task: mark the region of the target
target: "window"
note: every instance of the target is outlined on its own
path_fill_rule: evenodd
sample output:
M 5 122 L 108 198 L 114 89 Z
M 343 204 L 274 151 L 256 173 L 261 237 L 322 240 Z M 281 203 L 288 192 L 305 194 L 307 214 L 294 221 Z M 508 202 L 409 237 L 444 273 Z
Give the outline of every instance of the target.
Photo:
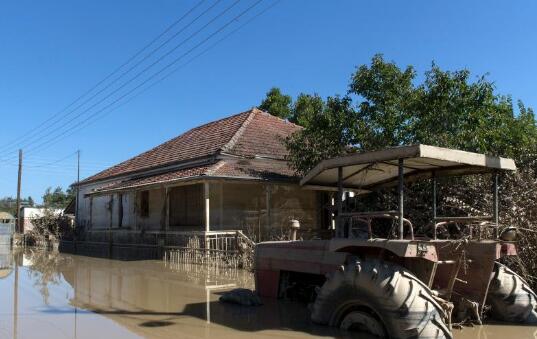
M 140 216 L 143 217 L 148 217 L 149 215 L 149 191 L 145 190 L 147 191 L 142 191 L 140 197 Z

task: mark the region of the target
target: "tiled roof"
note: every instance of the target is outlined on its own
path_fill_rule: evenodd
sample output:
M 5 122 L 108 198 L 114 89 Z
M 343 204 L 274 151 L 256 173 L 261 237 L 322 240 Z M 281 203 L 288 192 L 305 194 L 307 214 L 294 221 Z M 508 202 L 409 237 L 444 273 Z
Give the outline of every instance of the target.
M 128 189 L 161 184 L 169 184 L 177 181 L 207 177 L 233 178 L 242 179 L 267 180 L 277 180 L 281 181 L 298 180 L 294 173 L 287 165 L 284 161 L 276 160 L 243 160 L 228 159 L 221 160 L 211 165 L 203 165 L 195 167 L 181 169 L 160 174 L 151 175 L 144 177 L 114 182 L 99 188 L 93 192 L 96 193 Z
M 283 159 L 287 153 L 285 146 L 282 141 L 287 136 L 301 128 L 291 123 L 254 108 L 254 109 L 194 128 L 150 150 L 96 174 L 82 181 L 81 184 L 142 172 L 148 170 L 186 162 L 190 160 L 213 156 L 223 153 L 246 157 L 262 156 L 272 158 Z
M 122 181 L 112 183 L 108 185 L 101 187 L 96 191 L 101 191 L 118 190 L 125 189 L 133 187 L 138 187 L 171 182 L 181 179 L 191 178 L 198 177 L 204 175 L 211 166 L 209 165 L 205 165 L 196 167 L 172 171 L 161 174 L 144 177 Z
M 274 180 L 282 179 L 287 180 L 298 179 L 295 172 L 287 166 L 286 162 L 282 161 L 262 161 L 241 160 L 237 161 L 221 161 L 211 173 L 212 176 L 223 177 L 230 177 L 255 179 Z

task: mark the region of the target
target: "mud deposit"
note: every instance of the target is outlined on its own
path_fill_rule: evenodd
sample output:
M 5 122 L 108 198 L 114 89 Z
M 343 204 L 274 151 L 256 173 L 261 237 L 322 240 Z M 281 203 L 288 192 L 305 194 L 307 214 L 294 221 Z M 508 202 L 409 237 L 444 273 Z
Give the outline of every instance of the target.
M 253 277 L 245 271 L 219 270 L 195 265 L 167 266 L 159 261 L 138 261 L 128 262 L 32 251 L 13 253 L 9 251 L 0 251 L 0 338 L 27 338 L 31 339 L 50 338 L 186 338 L 270 338 L 278 337 L 291 338 L 352 338 L 351 334 L 313 325 L 309 321 L 307 309 L 302 304 L 264 300 L 264 306 L 250 308 L 219 303 L 218 299 L 222 292 L 237 287 L 253 288 Z M 456 339 L 485 338 L 537 338 L 537 327 L 494 325 L 485 325 L 454 332 Z

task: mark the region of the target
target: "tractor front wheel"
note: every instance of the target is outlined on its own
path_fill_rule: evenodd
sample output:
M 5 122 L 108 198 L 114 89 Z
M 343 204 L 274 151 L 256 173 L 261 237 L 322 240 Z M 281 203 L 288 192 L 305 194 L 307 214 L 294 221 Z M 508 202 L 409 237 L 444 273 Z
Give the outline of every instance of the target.
M 368 333 L 379 337 L 402 338 L 452 338 L 452 334 L 445 322 L 446 316 L 440 305 L 433 299 L 430 289 L 414 275 L 404 268 L 396 264 L 372 258 L 366 258 L 362 260 L 353 259 L 330 277 L 319 290 L 315 301 L 312 307 L 312 320 L 317 323 Z
M 502 264 L 496 263 L 494 274 L 491 280 L 487 298 L 487 302 L 491 307 L 491 316 L 495 319 L 501 321 L 509 322 L 533 324 L 537 323 L 537 315 L 536 311 L 537 305 L 537 296 L 523 279 L 509 268 Z

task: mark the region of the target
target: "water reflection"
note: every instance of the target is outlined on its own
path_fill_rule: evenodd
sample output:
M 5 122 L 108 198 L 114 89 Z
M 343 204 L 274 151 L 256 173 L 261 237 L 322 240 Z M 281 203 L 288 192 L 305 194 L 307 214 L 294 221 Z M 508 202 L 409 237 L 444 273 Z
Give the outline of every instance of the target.
M 0 253 L 0 261 L 11 273 L 0 279 L 1 302 L 0 306 L 0 338 L 161 338 L 210 338 L 214 337 L 249 338 L 287 337 L 291 338 L 314 337 L 351 337 L 350 334 L 311 324 L 308 313 L 302 304 L 265 300 L 265 305 L 253 308 L 222 304 L 217 301 L 223 290 L 236 287 L 253 287 L 253 278 L 251 274 L 238 270 L 217 270 L 195 265 L 168 266 L 158 261 L 125 262 L 34 251 L 12 253 L 8 251 L 6 255 Z M 455 338 L 502 338 L 509 336 L 520 338 L 536 338 L 536 327 L 484 326 L 455 331 Z

